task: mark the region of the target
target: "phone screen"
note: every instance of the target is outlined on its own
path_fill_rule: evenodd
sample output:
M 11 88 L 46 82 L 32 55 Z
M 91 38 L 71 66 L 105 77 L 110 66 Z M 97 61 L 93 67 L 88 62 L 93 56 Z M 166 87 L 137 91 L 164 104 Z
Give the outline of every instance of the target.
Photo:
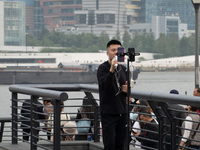
M 118 47 L 118 49 L 117 53 L 119 54 L 123 54 L 124 52 L 124 48 L 122 47 Z M 117 60 L 118 58 L 118 62 L 124 62 L 124 56 L 118 56 Z

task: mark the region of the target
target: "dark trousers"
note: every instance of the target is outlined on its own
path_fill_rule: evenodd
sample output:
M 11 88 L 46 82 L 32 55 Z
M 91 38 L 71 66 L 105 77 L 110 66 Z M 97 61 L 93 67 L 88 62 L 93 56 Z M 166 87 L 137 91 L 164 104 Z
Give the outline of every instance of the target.
M 29 129 L 23 129 L 23 141 L 29 141 L 29 137 L 31 133 L 31 130 Z M 37 137 L 39 135 L 39 131 L 37 131 Z M 38 139 L 37 140 L 38 142 Z
M 29 138 L 31 130 L 29 129 L 23 129 L 23 141 L 29 141 Z
M 126 134 L 126 130 L 127 118 L 126 114 L 120 115 L 107 115 L 103 114 L 105 115 L 101 115 L 102 127 L 103 132 L 103 136 L 104 150 L 122 150 L 124 149 L 124 145 Z

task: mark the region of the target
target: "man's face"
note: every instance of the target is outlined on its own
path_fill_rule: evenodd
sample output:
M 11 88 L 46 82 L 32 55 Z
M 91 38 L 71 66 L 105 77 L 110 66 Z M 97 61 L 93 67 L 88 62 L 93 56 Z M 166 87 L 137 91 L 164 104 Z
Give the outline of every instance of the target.
M 149 121 L 147 116 L 143 115 L 138 116 L 140 117 L 140 120 L 147 122 Z
M 107 54 L 109 58 L 109 61 L 113 61 L 112 60 L 116 55 L 118 46 L 119 47 L 121 47 L 121 45 L 115 44 L 111 45 L 107 48 Z
M 200 91 L 199 93 L 197 87 L 195 90 L 194 88 L 193 95 L 194 96 L 200 96 Z

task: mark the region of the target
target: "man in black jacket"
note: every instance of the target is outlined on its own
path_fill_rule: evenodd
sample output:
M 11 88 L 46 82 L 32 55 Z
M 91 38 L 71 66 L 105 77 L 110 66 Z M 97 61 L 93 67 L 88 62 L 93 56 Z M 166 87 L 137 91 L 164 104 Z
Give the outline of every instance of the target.
M 27 141 L 29 140 L 29 136 L 31 131 L 30 127 L 31 121 L 31 100 L 29 99 L 27 100 L 25 100 L 22 105 L 21 114 L 23 116 L 21 120 L 21 127 L 23 131 L 23 141 Z M 43 112 L 43 105 L 39 102 L 37 102 L 37 110 L 38 114 L 37 115 L 37 119 L 45 119 L 46 117 L 46 115 L 44 114 L 40 114 L 45 112 Z M 36 121 L 36 126 L 38 127 L 40 126 L 38 121 L 37 123 Z M 37 134 L 39 134 L 39 130 L 37 130 Z
M 136 136 L 137 140 L 141 142 L 141 146 L 143 149 L 150 150 L 153 148 L 158 148 L 158 142 L 157 144 L 158 137 L 158 133 L 155 132 L 158 132 L 158 126 L 156 122 L 152 117 L 152 115 L 149 109 L 144 107 L 141 107 L 139 110 L 139 120 L 143 121 L 144 122 L 140 122 L 144 125 L 141 128 L 141 132 L 134 132 L 134 134 L 132 135 Z M 153 141 L 151 140 L 155 140 L 155 142 Z
M 114 59 L 116 55 L 118 47 L 121 47 L 121 43 L 119 41 L 115 40 L 111 40 L 107 45 L 107 49 L 108 61 L 105 62 L 99 66 L 97 73 L 98 82 L 99 88 L 100 102 L 101 120 L 103 132 L 103 136 L 104 150 L 123 150 L 126 133 L 127 118 L 126 115 L 126 107 L 127 85 L 127 76 L 126 67 L 121 65 L 118 63 L 116 59 Z M 115 64 L 119 65 L 116 68 Z

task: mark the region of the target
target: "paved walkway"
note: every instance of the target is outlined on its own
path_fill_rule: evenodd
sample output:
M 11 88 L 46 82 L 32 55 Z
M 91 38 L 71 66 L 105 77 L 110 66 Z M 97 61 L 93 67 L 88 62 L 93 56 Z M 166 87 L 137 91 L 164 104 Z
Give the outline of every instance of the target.
M 0 143 L 0 150 L 28 150 L 30 149 L 30 145 L 27 143 L 22 142 L 18 142 L 18 144 L 17 145 L 9 143 L 9 142 L 5 143 Z M 74 141 L 70 142 L 62 142 L 62 144 L 65 148 L 65 146 L 69 146 L 69 147 L 73 145 L 80 145 L 78 144 L 82 145 L 87 144 L 89 143 L 86 141 Z M 91 147 L 94 147 L 95 144 L 95 147 L 99 147 L 97 149 L 101 149 L 103 150 L 103 143 L 101 142 L 96 143 L 92 142 L 90 144 Z M 130 146 L 130 150 L 140 150 L 142 149 L 135 148 L 132 146 Z M 91 148 L 85 148 L 87 147 L 81 148 L 80 146 L 80 150 L 84 150 L 89 149 Z M 37 150 L 44 150 L 41 148 L 37 148 Z M 95 150 L 96 150 L 96 148 L 94 148 Z

